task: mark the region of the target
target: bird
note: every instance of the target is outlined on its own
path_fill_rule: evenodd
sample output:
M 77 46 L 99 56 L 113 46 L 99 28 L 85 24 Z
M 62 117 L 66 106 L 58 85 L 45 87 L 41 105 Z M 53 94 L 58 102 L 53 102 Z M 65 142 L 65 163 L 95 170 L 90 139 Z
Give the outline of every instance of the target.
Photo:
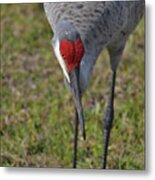
M 114 99 L 116 75 L 120 60 L 122 59 L 123 51 L 129 36 L 137 26 L 144 14 L 145 0 L 138 0 L 136 1 L 109 1 L 87 2 L 48 2 L 44 3 L 44 10 L 48 21 L 54 34 L 52 41 L 54 52 L 62 69 L 65 83 L 71 94 L 75 103 L 75 110 L 74 145 L 73 168 L 77 168 L 77 159 L 78 135 L 78 128 L 79 126 L 84 141 L 86 139 L 85 124 L 82 102 L 82 98 L 87 88 L 95 65 L 102 50 L 107 49 L 109 54 L 111 73 L 111 80 L 110 93 L 106 109 L 105 114 L 102 120 L 103 124 L 103 144 L 102 169 L 106 169 L 107 165 L 108 148 L 111 130 L 112 128 L 114 116 Z

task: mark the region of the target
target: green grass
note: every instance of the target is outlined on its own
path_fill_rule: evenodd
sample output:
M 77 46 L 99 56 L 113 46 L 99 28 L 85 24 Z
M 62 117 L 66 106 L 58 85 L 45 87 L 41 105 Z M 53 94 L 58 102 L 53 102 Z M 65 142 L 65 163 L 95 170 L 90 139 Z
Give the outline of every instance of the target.
M 1 40 L 0 49 L 1 57 L 1 121 L 0 131 L 1 139 L 1 166 L 59 167 L 72 168 L 74 131 L 73 128 L 74 105 L 71 97 L 64 85 L 62 72 L 54 55 L 50 42 L 52 35 L 50 28 L 41 5 L 37 4 L 18 4 L 14 5 L 0 5 L 1 11 Z M 115 115 L 110 142 L 107 168 L 114 169 L 144 169 L 144 70 L 144 18 L 130 37 L 124 53 L 123 59 L 118 70 L 116 84 Z M 105 50 L 100 56 L 95 67 L 90 83 L 89 87 L 83 99 L 83 102 L 86 125 L 87 140 L 84 142 L 79 139 L 78 168 L 101 168 L 102 148 L 103 135 L 102 134 L 102 120 L 105 110 L 109 94 L 110 76 L 111 75 L 107 51 Z

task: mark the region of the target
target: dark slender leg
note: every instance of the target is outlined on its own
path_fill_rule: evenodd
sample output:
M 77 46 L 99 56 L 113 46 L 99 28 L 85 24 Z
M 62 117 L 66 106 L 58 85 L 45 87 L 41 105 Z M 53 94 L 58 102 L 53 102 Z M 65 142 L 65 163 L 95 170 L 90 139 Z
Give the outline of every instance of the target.
M 76 168 L 77 162 L 77 152 L 78 138 L 78 126 L 79 122 L 78 121 L 78 116 L 76 108 L 75 111 L 75 120 L 74 124 L 75 122 L 74 135 L 74 153 L 73 164 L 73 168 Z
M 108 104 L 105 116 L 103 123 L 104 123 L 104 145 L 103 152 L 102 167 L 104 169 L 106 169 L 106 165 L 108 152 L 108 146 L 109 142 L 110 134 L 111 129 L 114 116 L 114 95 L 115 83 L 116 75 L 116 71 L 113 71 L 112 74 L 112 81 L 110 91 L 110 95 Z

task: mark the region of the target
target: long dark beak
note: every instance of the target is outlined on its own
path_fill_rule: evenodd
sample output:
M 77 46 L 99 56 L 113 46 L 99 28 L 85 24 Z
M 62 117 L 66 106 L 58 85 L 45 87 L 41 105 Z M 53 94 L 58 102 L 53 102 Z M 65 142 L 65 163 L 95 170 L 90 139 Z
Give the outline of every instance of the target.
M 70 82 L 72 94 L 74 99 L 78 115 L 79 123 L 80 123 L 80 127 L 84 141 L 86 139 L 85 130 L 84 120 L 83 111 L 81 100 L 81 96 L 79 82 L 79 67 L 78 69 L 77 67 L 73 69 L 69 74 L 70 78 Z

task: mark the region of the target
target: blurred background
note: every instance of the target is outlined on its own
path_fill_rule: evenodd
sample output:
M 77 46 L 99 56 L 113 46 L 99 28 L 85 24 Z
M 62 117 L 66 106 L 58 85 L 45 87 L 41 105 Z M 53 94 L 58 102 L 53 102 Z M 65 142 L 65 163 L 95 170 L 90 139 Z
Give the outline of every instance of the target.
M 52 49 L 51 44 L 52 33 L 44 13 L 42 4 L 20 4 L 4 5 L 0 4 L 0 16 L 1 40 L 0 44 L 1 64 L 1 90 L 1 116 L 0 121 L 1 151 L 1 160 L 0 164 L 3 166 L 32 167 L 59 167 L 72 168 L 74 129 L 73 130 L 74 103 L 63 82 L 63 75 Z M 116 83 L 115 104 L 115 117 L 111 134 L 107 168 L 114 169 L 144 169 L 144 65 L 144 17 L 129 39 L 124 52 L 123 59 L 118 70 Z M 78 168 L 101 168 L 103 133 L 102 121 L 106 106 L 109 94 L 111 70 L 110 69 L 108 53 L 105 49 L 99 57 L 96 65 L 88 88 L 83 99 L 83 103 L 86 126 L 87 139 L 85 143 L 79 139 Z

